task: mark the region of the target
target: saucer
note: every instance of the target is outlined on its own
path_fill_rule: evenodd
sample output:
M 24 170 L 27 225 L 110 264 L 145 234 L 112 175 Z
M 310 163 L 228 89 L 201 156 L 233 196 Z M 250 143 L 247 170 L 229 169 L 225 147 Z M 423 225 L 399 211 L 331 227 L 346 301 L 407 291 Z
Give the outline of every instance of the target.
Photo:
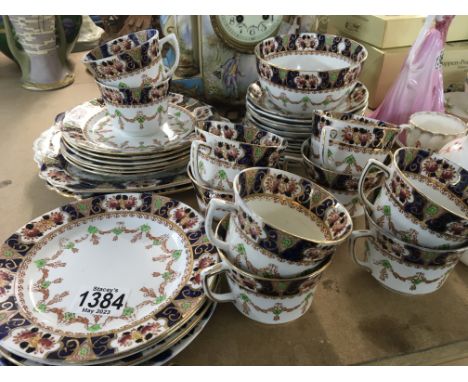
M 256 112 L 266 118 L 276 120 L 285 123 L 292 123 L 296 125 L 306 125 L 312 121 L 312 116 L 309 118 L 286 113 L 268 100 L 268 96 L 261 87 L 259 82 L 257 81 L 249 85 L 247 92 L 246 99 L 247 109 L 251 108 Z M 367 87 L 362 83 L 358 81 L 348 97 L 339 104 L 333 111 L 343 113 L 355 113 L 362 110 L 367 105 L 369 94 Z
M 156 135 L 138 137 L 130 136 L 118 130 L 113 129 L 111 119 L 104 104 L 99 98 L 84 103 L 67 112 L 62 122 L 62 137 L 71 146 L 80 149 L 97 153 L 105 153 L 126 156 L 126 155 L 153 154 L 167 152 L 189 144 L 189 136 L 193 133 L 197 119 L 205 119 L 212 115 L 211 108 L 207 105 L 191 108 L 190 98 L 172 92 L 168 110 L 168 122 L 160 129 Z

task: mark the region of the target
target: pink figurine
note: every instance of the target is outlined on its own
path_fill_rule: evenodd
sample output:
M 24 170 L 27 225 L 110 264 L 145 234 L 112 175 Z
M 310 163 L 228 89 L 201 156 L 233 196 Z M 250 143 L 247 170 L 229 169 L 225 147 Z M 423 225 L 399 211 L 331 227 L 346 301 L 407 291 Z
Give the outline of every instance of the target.
M 407 123 L 413 113 L 421 111 L 435 111 L 444 112 L 444 95 L 442 67 L 443 50 L 449 26 L 454 16 L 428 16 L 419 34 L 408 55 L 398 78 L 378 108 L 370 115 L 373 118 L 397 124 Z

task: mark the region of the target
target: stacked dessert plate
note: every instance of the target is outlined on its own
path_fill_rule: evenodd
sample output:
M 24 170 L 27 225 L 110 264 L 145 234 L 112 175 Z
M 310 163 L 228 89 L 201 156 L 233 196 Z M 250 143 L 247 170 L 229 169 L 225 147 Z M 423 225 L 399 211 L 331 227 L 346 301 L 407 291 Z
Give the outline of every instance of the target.
M 64 195 L 80 198 L 96 194 L 120 191 L 156 191 L 162 195 L 192 188 L 186 172 L 186 167 L 189 159 L 190 145 L 198 121 L 221 117 L 214 114 L 212 108 L 194 99 L 177 94 L 171 94 L 168 121 L 156 135 L 137 137 L 131 137 L 113 129 L 105 105 L 98 99 L 86 102 L 58 116 L 54 125 L 42 134 L 34 143 L 34 158 L 40 169 L 40 177 L 45 180 L 50 187 Z
M 200 271 L 218 261 L 215 247 L 209 243 L 205 235 L 203 217 L 190 207 L 178 201 L 152 193 L 123 193 L 105 195 L 74 202 L 51 211 L 31 221 L 12 234 L 3 244 L 0 251 L 0 352 L 7 362 L 32 365 L 103 364 L 127 365 L 147 362 L 168 351 L 170 356 L 189 344 L 205 325 L 214 307 L 206 299 L 201 283 Z

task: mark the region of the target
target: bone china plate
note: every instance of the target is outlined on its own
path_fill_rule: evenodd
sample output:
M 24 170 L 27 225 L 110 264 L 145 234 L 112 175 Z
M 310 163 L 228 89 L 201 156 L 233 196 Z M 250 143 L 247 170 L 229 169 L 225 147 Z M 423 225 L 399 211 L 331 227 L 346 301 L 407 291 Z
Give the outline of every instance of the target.
M 204 219 L 190 207 L 177 201 L 151 193 L 133 194 L 105 195 L 65 205 L 29 222 L 6 240 L 0 251 L 0 276 L 2 283 L 0 290 L 0 346 L 11 353 L 45 364 L 101 363 L 137 352 L 168 335 L 189 319 L 205 300 L 199 277 L 200 269 L 216 262 L 215 248 L 209 244 L 204 233 Z

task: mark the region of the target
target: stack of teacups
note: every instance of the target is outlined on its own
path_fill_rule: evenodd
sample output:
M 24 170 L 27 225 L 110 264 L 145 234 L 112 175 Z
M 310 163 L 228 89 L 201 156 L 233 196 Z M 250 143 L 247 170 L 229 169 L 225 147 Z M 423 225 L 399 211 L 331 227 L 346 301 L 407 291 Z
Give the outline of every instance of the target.
M 318 33 L 302 33 L 281 35 L 266 39 L 257 45 L 254 50 L 259 81 L 250 86 L 246 99 L 246 120 L 261 128 L 288 138 L 291 154 L 299 154 L 300 145 L 310 132 L 310 120 L 315 110 L 335 110 L 358 113 L 365 109 L 368 93 L 364 86 L 356 80 L 367 57 L 367 52 L 364 46 L 345 37 Z
M 294 320 L 303 315 L 311 305 L 314 292 L 324 270 L 330 263 L 337 247 L 351 234 L 353 227 L 351 218 L 347 210 L 329 193 L 308 179 L 282 170 L 262 167 L 244 169 L 234 178 L 234 203 L 212 198 L 209 204 L 205 226 L 209 240 L 218 247 L 222 260 L 220 265 L 206 270 L 202 275 L 205 282 L 214 274 L 225 272 L 231 291 L 224 295 L 215 294 L 205 285 L 206 294 L 214 300 L 221 302 L 231 301 L 243 313 L 253 320 L 265 323 L 282 323 Z M 217 233 L 213 232 L 212 225 L 214 214 L 219 209 L 229 212 L 219 224 Z
M 178 43 L 173 33 L 159 40 L 159 32 L 155 29 L 149 29 L 126 35 L 110 41 L 94 49 L 85 55 L 83 62 L 95 78 L 113 123 L 114 129 L 131 137 L 148 136 L 155 134 L 167 121 L 168 97 L 170 80 L 174 71 L 178 64 L 179 52 Z M 167 69 L 163 63 L 162 50 L 165 43 L 172 45 L 176 53 L 176 59 L 171 69 Z
M 277 167 L 282 156 L 287 146 L 286 140 L 274 134 L 262 131 L 254 127 L 222 121 L 206 121 L 200 123 L 196 129 L 197 139 L 193 140 L 191 145 L 190 162 L 188 172 L 198 196 L 197 200 L 202 211 L 206 210 L 207 203 L 213 196 L 226 200 L 232 200 L 233 190 L 233 181 L 235 177 L 241 170 L 251 167 L 260 166 Z
M 302 144 L 301 151 L 303 164 L 307 174 L 310 178 L 325 188 L 334 195 L 349 209 L 353 216 L 361 215 L 363 211 L 358 199 L 357 188 L 359 177 L 370 158 L 376 158 L 385 163 L 390 162 L 391 148 L 399 131 L 397 126 L 360 115 L 316 111 L 312 131 L 311 137 Z M 372 177 L 368 177 L 366 187 L 378 184 L 380 180 L 378 173 L 373 173 Z
M 392 164 L 388 167 L 376 160 L 371 159 L 362 173 L 359 184 L 359 195 L 365 208 L 370 231 L 353 233 L 353 237 L 370 236 L 368 243 L 368 256 L 365 262 L 375 278 L 388 287 L 399 292 L 410 294 L 423 294 L 432 292 L 440 288 L 461 256 L 468 250 L 468 171 L 438 154 L 417 148 L 400 148 L 394 154 Z M 368 171 L 374 167 L 383 171 L 386 178 L 382 185 L 368 196 L 364 184 Z

